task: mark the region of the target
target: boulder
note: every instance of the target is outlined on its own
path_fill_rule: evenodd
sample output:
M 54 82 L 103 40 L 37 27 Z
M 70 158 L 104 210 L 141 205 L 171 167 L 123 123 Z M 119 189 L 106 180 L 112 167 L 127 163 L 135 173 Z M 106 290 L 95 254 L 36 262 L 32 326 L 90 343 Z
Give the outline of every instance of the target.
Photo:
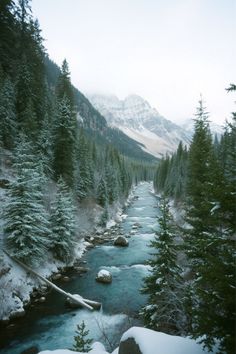
M 125 341 L 121 341 L 120 344 L 118 354 L 128 354 L 132 353 L 133 354 L 145 354 L 143 353 L 142 353 L 138 344 L 137 345 L 134 338 L 127 338 Z
M 18 309 L 14 311 L 12 311 L 10 315 L 10 319 L 14 319 L 22 317 L 25 315 L 25 310 L 23 308 L 19 308 L 21 309 Z
M 75 267 L 74 270 L 79 273 L 84 273 L 88 272 L 89 269 L 85 267 L 82 267 L 78 266 L 80 267 Z
M 123 236 L 118 236 L 114 241 L 114 245 L 117 246 L 125 247 L 129 245 L 129 241 Z
M 46 300 L 47 299 L 43 296 L 39 298 L 38 301 L 40 303 L 44 303 Z
M 66 282 L 70 281 L 70 278 L 68 276 L 64 276 L 62 279 L 62 281 Z
M 88 249 L 94 248 L 94 245 L 91 243 L 86 241 L 85 243 L 84 241 L 84 246 Z
M 58 280 L 63 276 L 59 273 L 57 274 L 56 274 L 52 276 L 52 280 Z
M 112 274 L 108 271 L 103 269 L 99 271 L 96 277 L 96 281 L 103 283 L 111 283 L 112 281 Z
M 204 349 L 202 344 L 197 343 L 195 340 L 174 335 L 170 335 L 145 328 L 139 327 L 132 327 L 123 334 L 120 343 L 118 354 L 183 354 L 202 354 L 206 353 Z
M 141 228 L 141 224 L 137 222 L 133 224 L 132 227 L 133 228 Z
M 106 240 L 101 237 L 95 237 L 93 242 L 95 243 L 93 244 L 103 244 L 105 241 Z
M 45 294 L 48 290 L 48 287 L 46 285 L 42 285 L 39 289 L 39 291 L 38 289 L 39 293 Z

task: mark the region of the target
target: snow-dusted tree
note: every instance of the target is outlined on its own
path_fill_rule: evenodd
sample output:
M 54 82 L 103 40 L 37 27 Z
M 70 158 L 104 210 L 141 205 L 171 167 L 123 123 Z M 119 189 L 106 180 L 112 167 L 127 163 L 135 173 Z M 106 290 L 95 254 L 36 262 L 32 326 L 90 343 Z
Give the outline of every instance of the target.
M 55 201 L 52 204 L 51 224 L 51 228 L 50 247 L 55 257 L 60 260 L 67 263 L 71 261 L 74 255 L 75 228 L 75 209 L 70 191 L 62 178 L 60 178 L 58 182 L 58 188 Z
M 14 144 L 14 140 L 16 139 L 17 123 L 16 119 L 15 100 L 15 94 L 13 85 L 9 78 L 6 79 L 0 92 L 0 139 L 3 147 L 9 149 L 13 148 Z
M 15 163 L 14 162 L 15 179 L 10 183 L 10 187 L 8 191 L 7 201 L 4 210 L 4 232 L 6 239 L 6 246 L 12 255 L 26 263 L 31 264 L 35 264 L 45 259 L 45 253 L 48 244 L 49 226 L 47 215 L 43 203 L 42 182 L 43 178 L 40 174 L 37 164 L 37 158 L 32 153 L 32 148 L 30 144 L 26 142 L 25 137 L 21 136 L 21 139 L 16 148 Z
M 105 227 L 108 219 L 109 217 L 108 209 L 106 205 L 103 212 L 101 215 L 99 223 L 100 226 Z
M 101 177 L 98 184 L 97 193 L 97 200 L 100 206 L 105 207 L 107 204 L 108 199 L 107 192 L 106 184 L 103 177 Z
M 62 99 L 66 97 L 70 107 L 70 109 L 71 113 L 74 109 L 74 94 L 73 89 L 70 78 L 70 73 L 68 64 L 66 60 L 67 59 L 64 59 L 62 65 L 59 77 L 57 82 L 56 89 L 56 94 L 57 98 L 61 101 Z
M 42 127 L 39 136 L 37 145 L 37 149 L 39 154 L 43 169 L 45 175 L 49 177 L 53 176 L 52 175 L 52 164 L 53 160 L 52 141 L 53 137 L 52 136 L 52 128 L 49 122 L 49 119 L 47 114 L 46 114 L 42 123 Z
M 190 332 L 194 338 L 203 337 L 202 341 L 211 351 L 217 339 L 221 350 L 230 354 L 233 347 L 233 331 L 235 311 L 235 306 L 232 300 L 235 296 L 233 285 L 235 281 L 235 259 L 233 242 L 226 220 L 231 215 L 226 210 L 230 203 L 232 197 L 227 188 L 227 179 L 219 165 L 213 145 L 205 110 L 201 100 L 196 115 L 195 130 L 189 153 L 188 200 L 186 213 L 189 226 L 185 233 L 185 241 L 184 246 L 192 272 L 193 278 L 188 285 L 191 290 L 185 297 L 185 307 L 192 320 L 192 325 Z M 229 155 L 225 150 L 225 162 Z M 230 207 L 229 211 L 235 209 L 235 205 Z M 187 295 L 191 294 L 191 298 Z
M 141 290 L 141 292 L 149 295 L 148 303 L 141 311 L 141 316 L 143 317 L 145 325 L 152 329 L 169 333 L 182 333 L 184 320 L 181 296 L 181 288 L 182 282 L 180 274 L 181 270 L 177 264 L 175 237 L 175 230 L 172 223 L 168 203 L 164 198 L 160 205 L 160 209 L 161 215 L 158 219 L 159 223 L 159 229 L 156 233 L 155 238 L 151 243 L 152 251 L 153 249 L 152 258 L 147 262 L 151 267 L 150 274 L 144 279 L 144 286 Z
M 76 122 L 70 108 L 70 104 L 67 98 L 65 97 L 59 102 L 58 113 L 58 119 L 56 123 L 55 131 L 54 136 L 54 159 L 53 166 L 56 179 L 62 177 L 69 187 L 73 187 L 75 182 L 76 160 L 75 162 L 76 140 Z
M 118 199 L 119 193 L 119 184 L 117 176 L 117 170 L 116 172 L 112 165 L 109 164 L 111 163 L 107 161 L 105 169 L 105 182 L 107 187 L 108 199 L 109 204 L 111 204 Z
M 89 352 L 91 349 L 91 345 L 93 341 L 93 340 L 87 337 L 89 333 L 89 329 L 88 331 L 84 322 L 83 320 L 80 324 L 77 325 L 76 336 L 74 337 L 75 343 L 72 350 L 80 352 L 85 353 Z
M 78 148 L 78 152 L 77 154 L 78 160 L 77 193 L 78 197 L 80 201 L 87 197 L 89 194 L 93 194 L 94 192 L 94 172 L 92 166 L 92 159 L 90 147 L 86 138 L 82 130 L 81 130 L 79 135 Z
M 19 66 L 18 75 L 16 85 L 16 107 L 18 123 L 18 128 L 34 141 L 37 135 L 37 117 L 35 112 L 35 108 L 33 102 L 34 94 L 32 77 L 32 73 L 31 71 L 25 55 L 24 54 Z

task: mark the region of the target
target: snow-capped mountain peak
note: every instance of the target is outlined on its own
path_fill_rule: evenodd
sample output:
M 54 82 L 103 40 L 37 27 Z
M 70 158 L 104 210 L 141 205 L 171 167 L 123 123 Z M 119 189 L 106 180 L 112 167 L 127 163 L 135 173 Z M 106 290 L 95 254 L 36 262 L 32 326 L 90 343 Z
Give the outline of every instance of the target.
M 158 111 L 154 108 L 143 98 L 137 95 L 129 95 L 124 100 L 120 100 L 115 96 L 91 95 L 90 99 L 95 108 L 105 117 L 109 125 L 117 128 L 123 131 L 127 135 L 145 146 L 143 149 L 157 157 L 160 157 L 175 150 L 180 140 L 184 143 L 188 145 L 190 135 L 184 131 L 184 129 L 161 116 Z

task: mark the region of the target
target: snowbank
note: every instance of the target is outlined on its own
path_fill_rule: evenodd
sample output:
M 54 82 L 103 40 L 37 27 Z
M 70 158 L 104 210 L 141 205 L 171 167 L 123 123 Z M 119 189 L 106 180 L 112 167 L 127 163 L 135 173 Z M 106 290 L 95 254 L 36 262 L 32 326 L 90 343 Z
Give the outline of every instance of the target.
M 45 284 L 27 272 L 5 254 L 1 254 L 0 263 L 0 320 L 7 320 L 10 318 L 23 316 L 25 313 L 24 306 L 29 303 L 30 299 L 30 295 L 33 289 L 37 288 Z M 60 268 L 66 267 L 63 262 L 52 260 L 54 259 L 48 259 L 42 266 L 37 268 L 37 272 L 44 277 L 47 278 L 53 274 L 58 272 Z M 84 244 L 81 241 L 76 248 L 76 258 L 80 258 L 85 250 Z
M 111 354 L 133 354 L 137 353 L 148 354 L 205 354 L 208 352 L 203 350 L 203 346 L 199 344 L 194 340 L 177 336 L 174 336 L 140 327 L 133 327 L 126 331 L 123 335 L 121 339 L 119 348 L 115 349 Z M 91 354 L 109 354 L 101 343 L 95 342 L 92 346 L 92 350 L 88 352 Z M 58 349 L 59 350 L 50 351 L 48 350 L 40 352 L 39 354 L 83 354 L 81 353 L 68 350 Z M 216 354 L 216 351 L 212 352 Z
M 137 344 L 142 354 L 204 354 L 208 353 L 203 349 L 203 346 L 199 344 L 194 340 L 177 336 L 174 336 L 140 327 L 132 327 L 126 332 L 122 336 L 120 345 L 119 354 L 128 354 L 128 351 L 126 349 L 129 341 L 129 351 L 132 344 L 132 340 L 134 346 Z
M 0 251 L 0 320 L 7 320 L 10 318 L 23 316 L 25 313 L 24 307 L 30 302 L 30 295 L 34 290 L 44 284 L 29 274 L 23 269 L 22 269 L 12 260 Z M 96 219 L 97 211 L 98 206 L 91 211 L 89 208 L 80 208 L 80 212 L 78 214 L 80 218 L 78 223 L 82 229 L 92 232 L 92 228 L 94 227 L 94 223 L 92 224 L 86 219 L 92 219 L 95 223 L 99 221 Z M 43 267 L 37 268 L 37 272 L 44 277 L 47 278 L 67 265 L 52 258 L 44 262 Z M 109 211 L 111 219 L 108 221 L 107 228 L 111 228 L 118 222 L 122 221 L 123 217 L 121 204 L 117 201 Z M 77 259 L 81 258 L 86 249 L 86 242 L 81 238 L 76 246 L 75 253 L 76 260 Z M 3 231 L 3 222 L 1 214 L 0 216 L 0 249 L 3 248 L 3 237 L 2 239 Z M 134 194 L 135 187 L 133 187 L 130 192 L 129 196 L 124 204 L 129 203 L 132 201 Z M 6 191 L 0 187 L 0 204 L 4 202 Z M 8 180 L 12 179 L 8 171 L 6 174 Z M 3 177 L 3 173 L 1 173 L 1 177 Z M 78 233 L 82 231 L 79 229 Z
M 92 350 L 87 353 L 91 354 L 109 354 L 106 350 L 104 346 L 99 342 L 94 342 L 92 346 Z M 52 351 L 48 350 L 40 352 L 39 354 L 85 354 L 80 352 L 74 351 L 73 351 L 65 349 L 57 349 L 59 350 L 54 350 Z

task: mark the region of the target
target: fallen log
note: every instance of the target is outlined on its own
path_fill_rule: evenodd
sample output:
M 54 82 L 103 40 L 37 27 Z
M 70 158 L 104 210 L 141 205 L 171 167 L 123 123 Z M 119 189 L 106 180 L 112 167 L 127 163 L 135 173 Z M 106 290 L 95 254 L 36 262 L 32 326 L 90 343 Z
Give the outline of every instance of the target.
M 98 308 L 102 305 L 100 303 L 86 299 L 79 295 L 75 296 L 72 294 L 66 292 L 47 279 L 42 276 L 25 264 L 9 254 L 6 250 L 3 249 L 3 252 L 10 258 L 18 264 L 23 268 L 31 273 L 36 276 L 52 288 L 63 295 L 67 298 L 69 298 L 73 301 L 86 308 L 90 310 L 93 310 L 94 308 Z

